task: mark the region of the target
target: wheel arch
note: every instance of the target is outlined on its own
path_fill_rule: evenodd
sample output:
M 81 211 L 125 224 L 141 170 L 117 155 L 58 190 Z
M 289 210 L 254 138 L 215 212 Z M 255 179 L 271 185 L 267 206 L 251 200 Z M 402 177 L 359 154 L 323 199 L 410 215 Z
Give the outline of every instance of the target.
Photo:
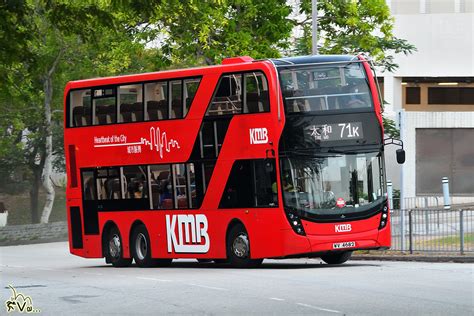
M 228 256 L 227 249 L 227 245 L 230 231 L 236 226 L 240 225 L 244 227 L 244 228 L 248 235 L 249 234 L 248 230 L 244 223 L 239 219 L 237 218 L 233 218 L 229 223 L 227 226 L 225 241 L 226 256 Z M 250 247 L 250 256 L 252 256 L 252 247 Z M 250 240 L 250 235 L 249 238 Z

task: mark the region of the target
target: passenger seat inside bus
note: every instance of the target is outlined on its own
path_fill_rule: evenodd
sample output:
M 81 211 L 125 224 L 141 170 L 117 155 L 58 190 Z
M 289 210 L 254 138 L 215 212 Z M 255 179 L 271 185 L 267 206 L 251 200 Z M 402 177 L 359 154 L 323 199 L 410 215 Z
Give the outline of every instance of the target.
M 173 99 L 172 102 L 172 107 L 171 118 L 182 118 L 183 116 L 183 108 L 181 99 Z
M 116 114 L 115 111 L 115 105 L 97 105 L 96 108 L 96 119 L 95 124 L 100 124 L 98 125 L 106 124 L 115 123 Z
M 143 103 L 141 102 L 136 102 L 131 105 L 131 107 L 132 113 L 134 117 L 134 122 L 139 121 L 143 121 Z
M 148 101 L 147 103 L 147 107 L 148 119 L 151 120 L 158 120 L 167 119 L 168 117 L 168 107 L 167 100 L 162 100 L 160 101 Z
M 133 122 L 132 111 L 132 105 L 130 104 L 125 104 L 125 103 L 120 105 L 120 108 L 121 122 Z
M 74 126 L 85 126 L 86 124 L 84 121 L 84 107 L 82 106 L 78 106 L 74 108 L 73 109 L 73 118 Z
M 142 102 L 135 102 L 137 103 L 129 104 L 122 104 L 120 107 L 120 111 L 122 122 L 133 122 L 142 121 L 143 119 L 143 109 Z

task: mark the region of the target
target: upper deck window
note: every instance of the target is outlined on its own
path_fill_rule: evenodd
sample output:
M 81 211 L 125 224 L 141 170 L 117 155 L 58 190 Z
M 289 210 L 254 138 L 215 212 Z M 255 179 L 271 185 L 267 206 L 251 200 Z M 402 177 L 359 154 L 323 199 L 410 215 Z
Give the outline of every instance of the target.
M 72 90 L 68 97 L 68 110 L 67 127 L 73 127 L 113 124 L 174 119 L 183 119 L 189 111 L 193 100 L 197 92 L 201 78 L 196 78 L 188 78 L 167 80 L 145 83 L 131 83 L 118 86 L 96 87 L 80 90 Z
M 145 84 L 145 103 L 146 107 L 145 114 L 145 120 L 149 121 L 171 119 L 180 119 L 185 117 L 189 110 L 198 88 L 201 78 L 191 78 L 189 79 L 180 79 L 169 81 L 162 81 L 149 83 Z
M 352 64 L 339 66 L 329 65 L 287 68 L 280 71 L 280 77 L 287 113 L 310 112 L 314 112 L 330 110 L 345 110 L 357 108 L 369 108 L 373 106 L 368 83 L 363 66 L 359 63 L 350 63 Z
M 249 72 L 245 73 L 239 73 L 229 74 L 222 76 L 210 105 L 205 116 L 231 115 L 245 113 L 250 113 L 269 112 L 270 108 L 269 104 L 268 85 L 266 78 L 262 72 Z
M 93 125 L 99 125 L 116 123 L 117 112 L 116 103 L 116 88 L 101 88 L 99 89 L 94 89 L 93 92 L 92 102 L 93 110 Z
M 142 84 L 132 85 L 120 86 L 118 90 L 119 97 L 118 98 L 118 109 L 119 113 L 118 120 L 119 123 L 124 122 L 132 122 L 143 121 L 143 93 Z
M 74 127 L 91 125 L 91 113 L 92 115 L 91 106 L 91 91 L 89 88 L 84 90 L 78 90 L 70 92 L 70 106 L 69 110 L 70 112 L 68 125 Z

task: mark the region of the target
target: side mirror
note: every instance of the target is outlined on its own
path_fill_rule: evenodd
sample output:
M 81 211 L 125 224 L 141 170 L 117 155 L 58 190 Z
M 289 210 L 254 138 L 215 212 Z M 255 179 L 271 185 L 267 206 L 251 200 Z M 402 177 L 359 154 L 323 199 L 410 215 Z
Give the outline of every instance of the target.
M 405 161 L 405 153 L 404 149 L 397 149 L 396 152 L 396 157 L 398 164 L 403 164 Z

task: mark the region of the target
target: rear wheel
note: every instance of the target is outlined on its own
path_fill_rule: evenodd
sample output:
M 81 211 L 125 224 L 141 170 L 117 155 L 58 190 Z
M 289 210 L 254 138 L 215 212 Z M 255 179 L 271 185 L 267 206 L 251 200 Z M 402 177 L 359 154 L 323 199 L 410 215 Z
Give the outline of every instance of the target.
M 132 262 L 133 258 L 123 258 L 123 245 L 121 236 L 119 231 L 117 227 L 113 225 L 110 229 L 107 235 L 104 243 L 105 255 L 107 263 L 111 263 L 115 267 L 124 267 L 129 266 Z
M 164 266 L 169 265 L 172 261 L 172 259 L 153 259 L 151 255 L 151 244 L 148 232 L 144 225 L 139 225 L 133 229 L 131 237 L 131 252 L 137 266 L 142 267 Z
M 352 253 L 352 251 L 345 251 L 347 252 L 333 253 L 321 256 L 321 259 L 328 264 L 341 264 L 347 261 L 351 257 Z
M 228 235 L 227 244 L 227 260 L 232 266 L 240 268 L 247 268 L 259 266 L 262 263 L 263 259 L 250 259 L 250 242 L 247 231 L 243 225 L 240 224 L 233 226 Z

